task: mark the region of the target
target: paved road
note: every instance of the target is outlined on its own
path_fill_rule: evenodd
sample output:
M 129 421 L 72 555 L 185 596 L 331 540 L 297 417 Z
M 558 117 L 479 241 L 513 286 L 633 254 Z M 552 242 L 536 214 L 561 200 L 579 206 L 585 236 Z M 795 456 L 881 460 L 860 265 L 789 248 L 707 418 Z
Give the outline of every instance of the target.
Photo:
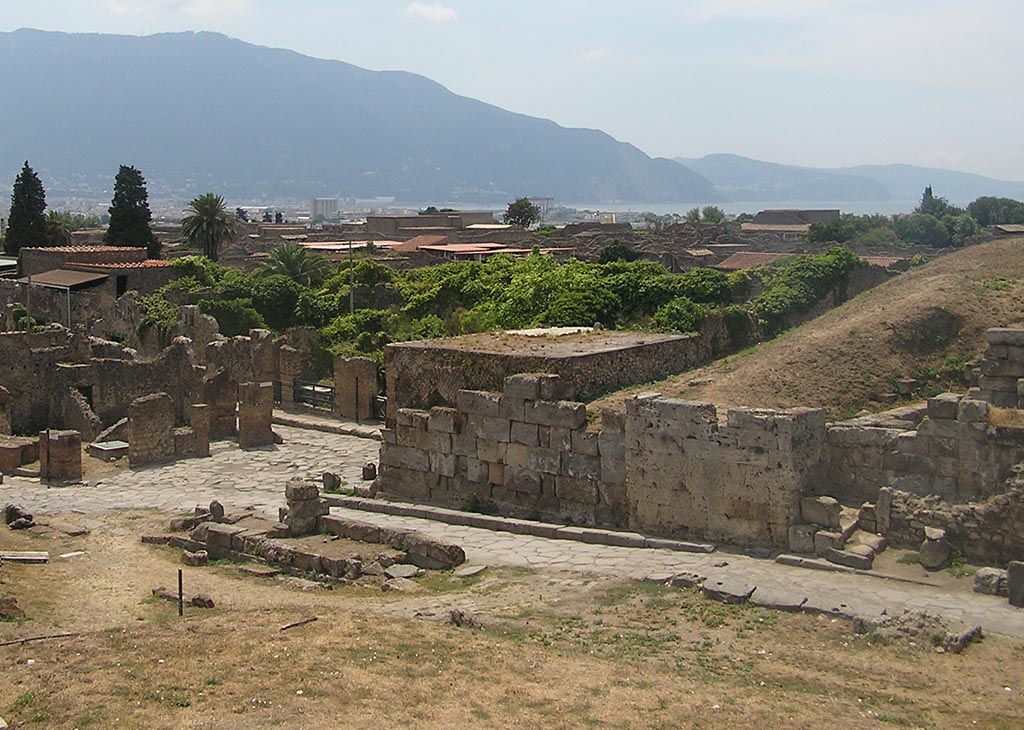
M 471 562 L 590 572 L 640 578 L 659 573 L 697 572 L 711 580 L 726 578 L 758 586 L 758 593 L 790 598 L 807 598 L 811 606 L 867 615 L 896 614 L 907 608 L 919 608 L 1003 634 L 1024 635 L 1024 612 L 1010 607 L 1005 599 L 965 592 L 947 593 L 934 588 L 854 575 L 828 573 L 779 565 L 770 561 L 720 551 L 711 555 L 594 545 L 450 525 L 421 519 L 334 508 L 331 512 L 374 523 L 413 528 L 463 545 Z M 0 489 L 0 504 L 15 502 L 32 511 L 47 514 L 72 511 L 95 513 L 121 508 L 158 508 L 170 511 L 186 511 L 217 498 L 231 511 L 251 507 L 275 516 L 283 501 L 283 486 L 292 476 L 318 478 L 323 471 L 334 471 L 350 484 L 359 483 L 361 465 L 377 459 L 379 441 L 279 426 L 274 428 L 285 438 L 285 444 L 242 452 L 232 442 L 215 442 L 210 459 L 185 460 L 161 467 L 119 471 L 90 486 L 48 488 L 35 479 L 8 477 Z
M 211 443 L 211 458 L 183 460 L 166 465 L 119 471 L 86 486 L 48 488 L 36 479 L 6 477 L 0 488 L 0 504 L 15 502 L 32 511 L 50 514 L 72 510 L 91 513 L 120 508 L 157 508 L 172 511 L 186 511 L 217 498 L 231 511 L 252 507 L 272 515 L 284 504 L 284 485 L 291 477 L 319 478 L 324 471 L 337 472 L 344 483 L 361 484 L 361 467 L 369 461 L 377 463 L 380 443 L 373 440 L 275 425 L 274 430 L 284 438 L 284 444 L 242 451 L 234 442 L 218 441 Z

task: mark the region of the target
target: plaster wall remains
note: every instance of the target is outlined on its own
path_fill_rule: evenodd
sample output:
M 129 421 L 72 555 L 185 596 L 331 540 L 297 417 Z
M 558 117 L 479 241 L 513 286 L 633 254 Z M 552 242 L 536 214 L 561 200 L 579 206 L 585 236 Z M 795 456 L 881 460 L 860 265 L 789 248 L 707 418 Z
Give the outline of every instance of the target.
M 45 481 L 57 483 L 81 480 L 82 474 L 82 438 L 79 432 L 71 430 L 46 430 L 39 433 L 39 449 L 40 477 Z
M 209 456 L 209 411 L 205 404 L 191 405 L 188 410 L 191 426 L 180 425 L 175 415 L 176 408 L 172 398 L 167 393 L 157 392 L 134 400 L 129 407 L 128 424 L 129 464 L 133 467 L 164 463 L 178 459 Z
M 239 388 L 238 439 L 240 448 L 251 448 L 273 444 L 275 436 L 272 430 L 273 408 L 274 404 L 272 383 L 268 382 L 256 383 L 250 382 L 241 384 Z
M 372 420 L 374 412 L 374 404 L 378 390 L 377 365 L 372 359 L 358 358 L 336 357 L 334 361 L 334 413 L 342 418 L 359 421 Z

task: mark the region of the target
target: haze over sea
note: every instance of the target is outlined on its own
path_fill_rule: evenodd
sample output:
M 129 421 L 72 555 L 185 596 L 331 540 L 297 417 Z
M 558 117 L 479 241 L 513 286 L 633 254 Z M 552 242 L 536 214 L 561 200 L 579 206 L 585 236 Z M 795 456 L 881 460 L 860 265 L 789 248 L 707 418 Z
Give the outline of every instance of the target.
M 843 212 L 861 215 L 878 213 L 888 215 L 912 212 L 921 200 L 889 201 L 780 201 L 681 203 L 577 203 L 556 200 L 555 205 L 580 210 L 589 210 L 618 213 L 631 212 L 649 212 L 657 215 L 678 214 L 682 215 L 693 208 L 708 205 L 715 205 L 727 213 L 737 215 L 745 212 L 753 214 L 766 209 L 838 209 Z M 429 205 L 437 207 L 450 207 L 462 210 L 488 210 L 503 211 L 505 206 L 495 206 L 494 202 L 478 203 L 462 201 L 455 203 L 416 203 L 396 201 L 387 205 L 391 208 L 423 209 Z M 966 206 L 970 201 L 949 200 L 955 205 Z

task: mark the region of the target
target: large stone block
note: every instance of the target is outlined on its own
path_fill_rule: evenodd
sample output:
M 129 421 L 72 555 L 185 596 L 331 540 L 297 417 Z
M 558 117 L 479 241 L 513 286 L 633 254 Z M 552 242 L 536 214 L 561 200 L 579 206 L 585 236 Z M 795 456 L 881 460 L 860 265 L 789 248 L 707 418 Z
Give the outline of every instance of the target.
M 512 443 L 520 444 L 526 446 L 539 446 L 539 425 L 513 421 L 511 424 L 510 439 Z
M 526 400 L 537 400 L 541 398 L 540 393 L 540 376 L 537 374 L 517 374 L 504 378 L 503 392 L 505 397 Z
M 586 408 L 585 404 L 566 401 L 538 401 L 527 405 L 524 417 L 525 422 L 545 426 L 553 426 L 571 429 L 578 429 L 584 427 L 586 423 Z
M 804 522 L 826 528 L 839 528 L 840 518 L 842 507 L 836 499 L 826 496 L 812 497 L 802 497 L 800 501 L 801 515 Z
M 1020 347 L 1024 346 L 1024 330 L 1009 328 L 990 328 L 986 334 L 987 340 L 989 345 L 997 346 L 1002 345 Z
M 459 415 L 457 410 L 453 408 L 443 407 L 435 407 L 430 410 L 428 421 L 428 430 L 433 431 L 450 434 L 458 433 L 459 429 Z
M 498 417 L 500 413 L 501 396 L 499 394 L 483 391 L 459 390 L 457 397 L 457 407 L 459 411 L 467 414 L 491 417 Z
M 581 480 L 559 475 L 556 479 L 555 493 L 558 499 L 588 505 L 597 505 L 599 494 L 596 482 Z
M 1007 570 L 1007 587 L 1009 604 L 1019 608 L 1024 607 L 1024 562 L 1018 561 L 1010 561 Z
M 561 452 L 551 449 L 536 447 L 530 449 L 528 455 L 528 468 L 533 471 L 551 474 L 559 474 L 561 467 Z
M 791 552 L 810 555 L 815 553 L 814 537 L 819 528 L 812 525 L 794 525 L 789 528 L 789 548 Z
M 591 480 L 596 481 L 600 479 L 601 471 L 601 461 L 599 457 L 582 455 L 570 453 L 563 453 L 562 458 L 561 473 L 575 479 Z

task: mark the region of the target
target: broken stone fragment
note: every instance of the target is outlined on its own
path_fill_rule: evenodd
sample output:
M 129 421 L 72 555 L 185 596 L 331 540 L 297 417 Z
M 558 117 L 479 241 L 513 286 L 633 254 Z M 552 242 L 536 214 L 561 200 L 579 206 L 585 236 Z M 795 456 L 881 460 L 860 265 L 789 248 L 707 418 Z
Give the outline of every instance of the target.
M 987 567 L 978 569 L 974 577 L 973 591 L 977 593 L 996 596 L 1000 595 L 1000 592 L 1006 581 L 1007 571 L 994 568 Z
M 920 563 L 926 570 L 939 570 L 948 564 L 950 557 L 950 548 L 945 530 L 939 528 L 925 527 L 925 538 L 920 547 Z
M 225 510 L 222 504 L 219 501 L 215 500 L 210 502 L 209 507 L 209 512 L 215 522 L 223 522 L 225 515 Z
M 206 566 L 208 563 L 208 552 L 205 550 L 201 550 L 193 552 L 186 550 L 182 553 L 181 561 L 185 566 L 198 567 Z
M 19 506 L 13 504 L 9 504 L 5 507 L 4 514 L 4 522 L 9 525 L 19 519 L 25 519 L 31 522 L 33 519 L 33 515 Z
M 835 498 L 825 496 L 801 498 L 801 514 L 804 522 L 827 528 L 838 528 L 840 523 L 841 505 Z

